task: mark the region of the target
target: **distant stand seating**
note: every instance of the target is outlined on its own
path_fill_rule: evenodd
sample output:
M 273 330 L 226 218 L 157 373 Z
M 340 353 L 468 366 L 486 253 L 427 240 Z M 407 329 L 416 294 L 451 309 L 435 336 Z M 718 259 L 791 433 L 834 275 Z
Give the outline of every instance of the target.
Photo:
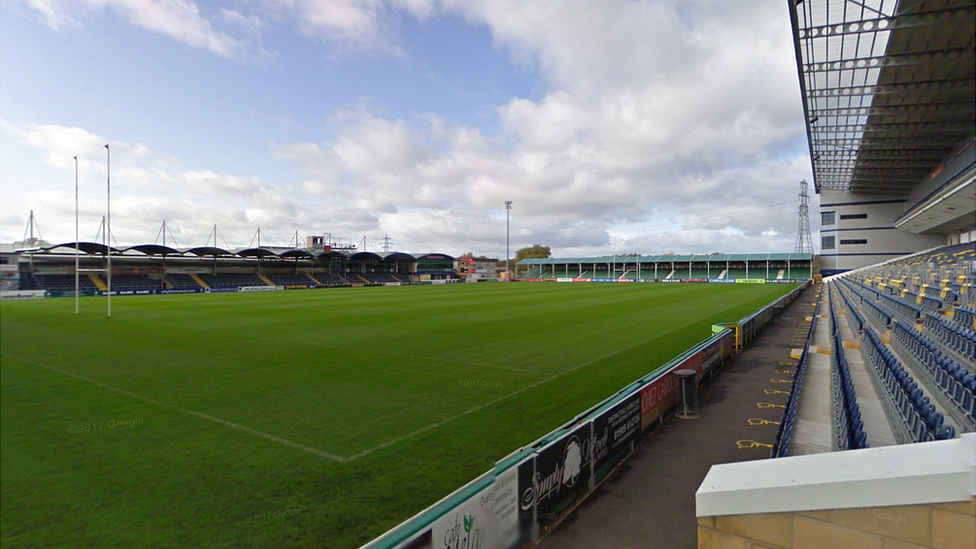
M 365 273 L 358 275 L 371 283 L 378 284 L 393 283 L 397 283 L 401 281 L 394 277 L 393 273 Z
M 161 280 L 156 280 L 151 278 L 145 274 L 125 274 L 123 275 L 114 275 L 111 280 L 113 291 L 118 290 L 122 291 L 133 290 L 144 290 L 159 289 L 163 288 L 163 284 Z
M 179 289 L 183 290 L 188 289 L 200 289 L 201 287 L 189 274 L 179 273 L 168 273 L 164 279 L 170 284 L 171 289 Z
M 304 274 L 288 273 L 265 273 L 265 277 L 272 281 L 277 285 L 286 286 L 309 286 L 316 285 L 314 281 Z
M 39 289 L 55 291 L 69 291 L 73 292 L 75 289 L 75 274 L 38 274 L 35 276 Z M 87 275 L 83 273 L 79 276 L 79 291 L 97 291 L 98 289 Z
M 349 283 L 338 275 L 327 273 L 313 273 L 312 276 L 322 287 L 334 287 L 349 286 Z
M 197 275 L 211 288 L 227 288 L 238 287 L 261 286 L 267 286 L 268 284 L 255 274 L 247 273 L 224 273 L 222 274 L 203 274 Z

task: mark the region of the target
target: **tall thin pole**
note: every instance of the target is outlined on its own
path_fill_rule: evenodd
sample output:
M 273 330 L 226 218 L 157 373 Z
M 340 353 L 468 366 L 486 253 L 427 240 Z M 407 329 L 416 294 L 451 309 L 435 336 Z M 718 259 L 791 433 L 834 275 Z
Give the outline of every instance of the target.
M 509 200 L 510 201 L 505 201 L 506 215 L 506 271 L 507 281 L 511 281 L 510 260 L 510 212 L 513 202 Z
M 79 265 L 80 267 L 79 253 L 79 180 L 78 157 L 74 155 L 75 169 L 75 219 L 76 223 L 75 267 L 75 315 L 79 314 L 79 300 L 80 280 Z
M 111 303 L 112 281 L 111 248 L 111 196 L 110 173 L 110 149 L 109 144 L 105 144 L 107 155 L 107 213 L 106 236 L 107 244 L 106 248 L 107 262 L 107 318 L 111 318 Z

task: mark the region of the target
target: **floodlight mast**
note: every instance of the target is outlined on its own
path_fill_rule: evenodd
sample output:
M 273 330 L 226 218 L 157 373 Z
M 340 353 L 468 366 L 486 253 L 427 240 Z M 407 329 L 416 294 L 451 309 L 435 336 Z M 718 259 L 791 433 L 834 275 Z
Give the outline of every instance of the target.
M 511 281 L 510 260 L 510 212 L 513 202 L 509 200 L 505 201 L 506 215 L 506 281 Z

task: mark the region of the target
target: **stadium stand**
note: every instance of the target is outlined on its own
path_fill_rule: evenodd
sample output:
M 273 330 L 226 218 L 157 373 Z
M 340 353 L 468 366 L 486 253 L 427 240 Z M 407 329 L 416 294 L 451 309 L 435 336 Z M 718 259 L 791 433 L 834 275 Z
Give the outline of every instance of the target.
M 58 291 L 74 291 L 75 287 L 75 276 L 72 274 L 36 274 L 36 280 L 39 289 Z M 87 276 L 81 276 L 79 279 L 79 289 L 82 291 L 97 291 L 98 289 L 94 282 Z
M 326 273 L 315 273 L 311 276 L 317 284 L 323 287 L 336 287 L 349 286 L 349 282 L 337 275 Z
M 808 348 L 804 348 L 802 354 L 797 363 L 796 370 L 783 416 L 774 439 L 771 457 L 784 457 L 791 454 L 789 453 L 794 434 L 800 398 L 804 384 L 804 380 L 809 360 Z M 817 306 L 811 318 L 807 340 L 810 340 L 815 330 L 820 302 L 818 301 Z
M 170 288 L 175 289 L 197 289 L 201 288 L 200 284 L 189 274 L 177 273 L 170 273 L 165 276 L 165 281 L 169 283 Z
M 112 289 L 121 291 L 130 290 L 136 290 L 159 289 L 163 288 L 163 282 L 160 280 L 152 279 L 149 275 L 143 274 L 122 274 L 112 276 Z
M 390 273 L 364 273 L 359 275 L 363 279 L 367 282 L 373 284 L 399 283 L 402 282 Z
M 227 288 L 238 287 L 261 286 L 268 286 L 260 277 L 252 273 L 219 273 L 217 274 L 203 274 L 197 275 L 211 288 Z
M 830 296 L 829 307 L 831 334 L 831 370 L 834 393 L 834 400 L 835 450 L 860 449 L 869 447 L 864 429 L 860 408 L 857 402 L 856 391 L 844 350 L 840 327 L 835 308 L 837 302 L 836 289 L 830 284 L 829 291 Z
M 304 274 L 288 273 L 264 273 L 264 276 L 270 280 L 276 285 L 288 287 L 306 287 L 312 285 L 316 285 L 315 281 Z

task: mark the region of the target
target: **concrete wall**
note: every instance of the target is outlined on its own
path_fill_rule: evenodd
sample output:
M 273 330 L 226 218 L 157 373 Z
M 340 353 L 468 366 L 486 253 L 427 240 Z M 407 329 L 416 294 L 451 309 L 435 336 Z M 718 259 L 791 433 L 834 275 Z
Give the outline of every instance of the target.
M 833 212 L 834 224 L 820 224 L 821 270 L 829 273 L 850 270 L 871 265 L 912 253 L 947 244 L 947 237 L 943 235 L 914 235 L 894 228 L 893 222 L 911 205 L 907 199 L 889 195 L 862 194 L 823 190 L 821 194 L 820 213 Z M 834 248 L 826 248 L 823 237 L 834 237 Z M 866 244 L 843 244 L 847 240 L 867 240 Z M 841 219 L 847 215 L 867 215 L 861 219 Z
M 946 549 L 973 549 L 976 545 L 976 496 L 965 502 L 952 502 L 905 506 L 871 507 L 815 511 L 698 517 L 698 549 L 919 549 L 923 548 Z
M 974 549 L 976 545 L 976 433 L 966 433 L 955 439 L 714 465 L 696 491 L 699 549 L 916 549 L 928 547 L 938 549 Z

